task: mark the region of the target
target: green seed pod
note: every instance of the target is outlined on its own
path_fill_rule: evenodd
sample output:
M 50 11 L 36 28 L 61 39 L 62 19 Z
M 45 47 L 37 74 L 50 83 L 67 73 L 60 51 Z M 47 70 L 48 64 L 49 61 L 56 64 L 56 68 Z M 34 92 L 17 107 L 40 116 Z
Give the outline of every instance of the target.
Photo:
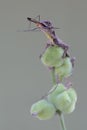
M 63 112 L 66 113 L 70 113 L 74 111 L 77 100 L 77 96 L 76 92 L 73 88 L 69 88 L 67 91 L 68 96 L 70 97 L 71 102 L 69 106 L 65 109 L 64 110 Z
M 72 102 L 67 108 L 63 110 L 63 113 L 68 114 L 74 111 L 75 109 L 76 102 Z
M 57 84 L 59 85 L 55 85 L 53 91 L 50 92 L 47 98 L 48 98 L 48 102 L 49 101 L 55 106 L 56 110 L 59 110 L 67 114 L 68 113 L 70 113 L 74 111 L 76 102 L 77 100 L 77 95 L 74 89 L 72 88 L 66 89 L 64 85 L 62 84 Z
M 63 92 L 56 97 L 55 102 L 54 102 L 57 109 L 63 112 L 65 111 L 63 110 L 65 110 L 70 106 L 71 102 L 71 100 L 68 94 L 67 95 L 67 91 L 65 91 Z
M 44 53 L 41 58 L 42 63 L 47 66 L 50 67 L 58 67 L 63 64 L 63 59 L 62 58 L 64 51 L 61 47 L 55 46 L 49 46 Z
M 77 95 L 75 90 L 73 89 L 75 88 L 69 88 L 67 91 L 68 94 L 72 101 L 72 102 L 76 102 L 77 100 Z
M 55 73 L 58 74 L 58 75 L 60 79 L 61 80 L 66 77 L 70 76 L 72 72 L 72 65 L 71 61 L 69 57 L 65 57 L 67 58 L 64 58 L 64 62 L 63 63 L 60 67 L 56 67 L 55 69 Z
M 45 120 L 49 119 L 53 117 L 56 111 L 54 106 L 50 103 L 44 99 L 42 100 L 41 100 L 32 105 L 31 109 L 30 113 L 31 111 L 32 116 L 34 116 L 41 120 Z
M 58 95 L 65 91 L 66 90 L 65 86 L 61 83 L 59 84 L 55 84 L 57 85 L 53 86 L 52 90 L 50 91 L 48 96 L 48 100 L 55 105 L 55 101 Z

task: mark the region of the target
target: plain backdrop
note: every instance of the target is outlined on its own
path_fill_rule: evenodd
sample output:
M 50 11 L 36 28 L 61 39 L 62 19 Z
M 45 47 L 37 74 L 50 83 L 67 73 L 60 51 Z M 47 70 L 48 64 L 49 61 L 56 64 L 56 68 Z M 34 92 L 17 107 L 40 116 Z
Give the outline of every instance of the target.
M 75 66 L 71 80 L 73 84 L 73 86 L 76 90 L 78 95 L 78 100 L 75 111 L 71 114 L 65 115 L 65 119 L 67 130 L 81 130 L 87 128 L 87 100 L 87 41 L 87 0 L 0 0 L 0 130 L 37 130 L 35 129 L 42 130 L 61 130 L 60 124 L 58 116 L 56 116 L 49 120 L 45 121 L 41 121 L 32 117 L 30 114 L 30 109 L 32 104 L 40 99 L 52 86 L 51 78 L 50 73 L 46 67 L 44 67 L 39 58 L 39 56 L 43 51 L 47 41 L 46 37 L 44 36 L 42 32 L 19 32 L 18 30 L 28 29 L 29 24 L 26 18 L 29 17 L 35 17 L 40 14 L 42 20 L 51 20 L 55 26 L 61 28 L 60 30 L 56 30 L 56 34 L 64 41 L 70 46 L 70 52 L 71 56 L 76 56 L 76 61 Z

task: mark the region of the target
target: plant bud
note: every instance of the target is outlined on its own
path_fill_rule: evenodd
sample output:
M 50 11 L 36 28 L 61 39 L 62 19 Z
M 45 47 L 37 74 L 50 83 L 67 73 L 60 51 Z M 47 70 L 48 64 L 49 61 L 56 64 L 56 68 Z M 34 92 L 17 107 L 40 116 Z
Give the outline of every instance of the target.
M 55 69 L 55 73 L 58 74 L 60 80 L 61 80 L 66 77 L 70 76 L 72 72 L 72 65 L 71 61 L 69 57 L 65 57 L 67 58 L 64 58 L 64 62 L 63 63 L 60 67 L 56 67 Z
M 62 48 L 55 45 L 53 46 L 49 46 L 45 51 L 41 58 L 42 63 L 47 66 L 50 67 L 58 67 L 63 64 L 63 59 L 62 58 L 64 51 Z
M 49 119 L 53 117 L 56 111 L 54 106 L 50 103 L 44 99 L 42 100 L 41 100 L 32 105 L 31 109 L 30 113 L 31 111 L 32 116 L 34 116 L 41 120 L 45 120 Z

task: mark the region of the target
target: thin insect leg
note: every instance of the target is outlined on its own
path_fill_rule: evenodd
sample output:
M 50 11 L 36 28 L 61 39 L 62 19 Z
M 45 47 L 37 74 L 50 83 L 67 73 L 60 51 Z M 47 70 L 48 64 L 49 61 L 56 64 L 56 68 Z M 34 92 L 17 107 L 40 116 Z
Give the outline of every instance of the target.
M 74 68 L 75 60 L 77 59 L 74 57 L 71 58 L 72 67 Z
M 36 28 L 29 29 L 29 31 L 42 31 L 40 29 L 36 27 Z
M 63 58 L 67 56 L 68 57 L 69 57 L 69 53 L 67 52 L 69 48 L 67 45 L 64 49 L 64 51 Z
M 52 29 L 62 29 L 57 27 L 56 27 L 52 27 Z
M 23 32 L 35 31 L 41 31 L 37 28 L 31 28 L 33 29 L 21 30 Z
M 39 58 L 41 58 L 44 53 L 49 46 L 52 46 L 52 44 L 49 40 L 46 44 L 46 45 L 43 51 L 40 55 Z
M 65 78 L 66 80 L 66 81 L 65 85 L 67 89 L 71 87 L 72 86 L 72 82 L 68 79 L 71 77 Z
M 38 16 L 39 18 L 39 22 L 40 20 L 40 15 Z
M 53 45 L 53 44 L 49 39 L 46 44 L 48 46 L 46 48 L 51 45 L 52 47 Z
M 66 87 L 69 88 L 72 86 L 72 82 L 68 82 Z
M 37 17 L 39 22 L 40 20 L 40 15 L 38 15 L 33 19 L 37 19 Z

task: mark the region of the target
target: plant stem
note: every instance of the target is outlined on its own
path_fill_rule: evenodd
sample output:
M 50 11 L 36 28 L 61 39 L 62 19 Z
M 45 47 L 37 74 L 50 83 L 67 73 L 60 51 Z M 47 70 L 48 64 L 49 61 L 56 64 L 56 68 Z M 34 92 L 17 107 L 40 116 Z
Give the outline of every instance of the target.
M 66 130 L 65 121 L 64 122 L 64 117 L 62 112 L 58 110 L 57 113 L 58 114 L 60 118 L 60 122 L 61 124 L 62 130 Z M 56 81 L 55 72 L 55 68 L 52 68 L 51 72 L 52 76 L 52 79 L 53 85 L 57 84 Z
M 56 83 L 55 72 L 55 68 L 52 68 L 51 70 L 52 80 L 54 86 Z
M 64 118 L 63 113 L 59 111 L 58 113 L 60 118 L 60 122 L 61 124 L 62 130 L 66 130 L 66 128 Z

